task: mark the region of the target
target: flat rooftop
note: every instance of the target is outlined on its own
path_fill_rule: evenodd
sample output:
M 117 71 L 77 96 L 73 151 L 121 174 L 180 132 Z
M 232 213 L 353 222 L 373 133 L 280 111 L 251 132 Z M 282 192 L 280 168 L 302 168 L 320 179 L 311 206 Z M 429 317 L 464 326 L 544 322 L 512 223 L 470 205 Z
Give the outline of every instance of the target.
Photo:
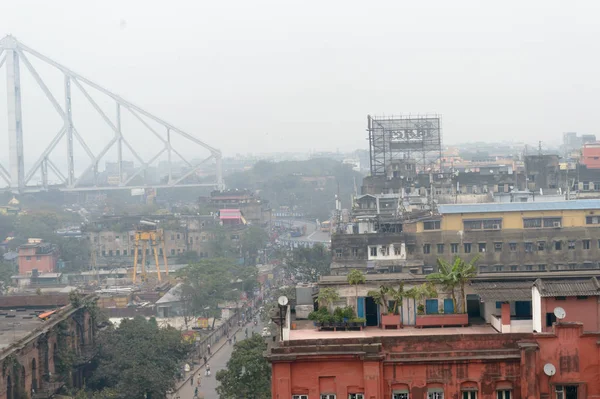
M 438 205 L 438 213 L 443 214 L 480 213 L 505 212 L 541 211 L 581 210 L 596 209 L 600 209 L 600 199 L 590 199 L 588 200 L 569 200 L 548 202 L 500 203 L 463 204 L 452 204 Z
M 42 326 L 45 322 L 38 317 L 38 315 L 48 311 L 48 309 L 30 310 L 32 309 L 17 309 L 13 310 L 0 310 L 0 350 L 3 350 L 8 347 L 13 343 L 25 337 L 38 327 Z
M 398 330 L 386 330 L 376 327 L 367 327 L 360 331 L 320 331 L 314 326 L 312 321 L 304 320 L 296 320 L 297 329 L 290 331 L 289 338 L 291 340 L 333 339 L 356 338 L 381 337 L 410 336 L 455 335 L 486 334 L 499 334 L 495 329 L 488 325 L 478 325 L 466 327 L 425 328 L 416 328 L 411 326 L 407 326 Z

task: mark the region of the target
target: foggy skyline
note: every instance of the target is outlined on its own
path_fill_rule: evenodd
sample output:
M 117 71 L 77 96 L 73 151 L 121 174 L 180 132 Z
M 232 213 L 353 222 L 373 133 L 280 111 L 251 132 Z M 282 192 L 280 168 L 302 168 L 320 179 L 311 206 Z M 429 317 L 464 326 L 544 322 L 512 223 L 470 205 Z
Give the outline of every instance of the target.
M 600 4 L 590 1 L 569 3 L 554 1 L 506 2 L 495 4 L 472 1 L 279 2 L 275 1 L 192 2 L 108 1 L 100 3 L 68 1 L 25 1 L 5 3 L 0 18 L 0 35 L 13 34 L 18 40 L 221 150 L 226 157 L 241 153 L 262 153 L 275 151 L 348 150 L 369 148 L 365 131 L 367 114 L 381 115 L 438 113 L 442 116 L 444 144 L 473 141 L 543 141 L 555 145 L 566 131 L 597 134 L 598 61 Z M 45 136 L 45 114 L 57 120 L 46 98 L 24 86 L 24 116 L 25 147 L 44 146 L 55 133 L 55 127 Z M 0 97 L 0 143 L 6 143 L 6 94 Z M 6 90 L 4 66 L 0 83 L 1 92 Z

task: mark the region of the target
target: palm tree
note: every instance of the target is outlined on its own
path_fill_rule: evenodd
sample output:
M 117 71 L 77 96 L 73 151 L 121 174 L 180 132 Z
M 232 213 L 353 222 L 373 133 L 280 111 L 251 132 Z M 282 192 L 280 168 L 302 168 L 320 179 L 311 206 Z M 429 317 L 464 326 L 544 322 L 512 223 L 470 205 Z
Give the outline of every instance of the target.
M 368 296 L 372 297 L 377 304 L 382 307 L 382 314 L 395 314 L 398 312 L 398 308 L 402 305 L 405 294 L 404 288 L 404 284 L 405 283 L 401 282 L 397 289 L 387 285 L 382 285 L 379 290 L 372 290 L 367 293 Z M 394 303 L 390 309 L 389 303 L 391 301 Z
M 358 297 L 358 284 L 365 284 L 366 280 L 365 275 L 360 271 L 356 269 L 352 269 L 348 274 L 347 277 L 347 281 L 350 285 L 354 285 L 355 287 L 355 299 L 354 304 L 353 306 L 356 311 L 357 309 Z
M 471 261 L 466 262 L 458 256 L 455 256 L 451 263 L 443 259 L 437 258 L 438 272 L 428 275 L 428 280 L 429 280 L 439 285 L 445 290 L 451 293 L 452 300 L 455 311 L 458 311 L 456 295 L 455 291 L 458 286 L 460 288 L 461 302 L 461 311 L 464 312 L 466 308 L 465 286 L 476 274 L 475 264 L 479 258 L 479 256 L 475 256 Z

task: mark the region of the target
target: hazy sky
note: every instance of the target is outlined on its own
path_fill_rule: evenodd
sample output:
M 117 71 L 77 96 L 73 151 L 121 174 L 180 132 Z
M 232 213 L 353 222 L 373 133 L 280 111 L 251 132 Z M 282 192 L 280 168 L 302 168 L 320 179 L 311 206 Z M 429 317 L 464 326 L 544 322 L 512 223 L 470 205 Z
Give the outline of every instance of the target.
M 600 62 L 600 2 L 596 1 L 401 1 L 293 1 L 279 0 L 185 1 L 119 0 L 88 1 L 83 0 L 3 1 L 0 27 L 28 45 L 220 149 L 229 157 L 237 152 L 302 151 L 311 149 L 344 150 L 366 147 L 366 114 L 438 113 L 443 116 L 444 143 L 499 139 L 557 142 L 564 131 L 600 134 Z M 53 113 L 40 90 L 31 93 L 23 127 L 32 147 L 49 141 L 60 125 L 46 129 L 41 104 Z M 4 109 L 1 116 L 0 132 L 6 128 Z M 62 88 L 62 81 L 57 74 L 57 88 Z

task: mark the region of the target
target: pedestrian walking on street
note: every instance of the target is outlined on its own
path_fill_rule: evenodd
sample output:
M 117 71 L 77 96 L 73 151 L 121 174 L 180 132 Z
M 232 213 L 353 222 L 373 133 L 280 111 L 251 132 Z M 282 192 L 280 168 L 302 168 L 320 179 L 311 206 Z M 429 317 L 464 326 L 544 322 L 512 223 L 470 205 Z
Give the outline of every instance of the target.
M 193 385 L 194 375 L 192 375 L 190 379 L 190 385 L 194 386 Z
M 207 363 L 207 357 L 205 354 L 203 357 L 204 365 L 208 364 Z
M 237 340 L 236 335 L 234 335 L 233 338 L 234 345 L 235 344 Z
M 208 363 L 205 367 L 206 369 L 205 374 L 206 376 L 210 376 L 211 375 L 210 366 Z
M 208 355 L 210 356 L 211 354 L 211 346 L 209 343 L 207 346 Z
M 196 387 L 194 393 L 194 398 L 198 398 L 198 392 L 199 394 L 198 390 L 198 387 Z

